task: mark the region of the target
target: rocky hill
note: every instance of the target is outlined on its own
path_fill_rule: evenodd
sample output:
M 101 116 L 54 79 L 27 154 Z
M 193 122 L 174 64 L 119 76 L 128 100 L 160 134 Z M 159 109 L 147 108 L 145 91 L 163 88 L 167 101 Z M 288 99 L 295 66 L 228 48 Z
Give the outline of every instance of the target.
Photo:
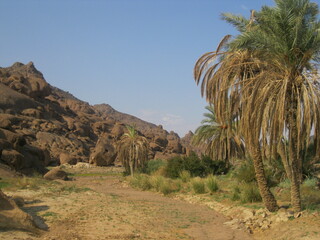
M 79 100 L 71 94 L 48 84 L 41 73 L 35 67 L 31 61 L 29 64 L 16 63 L 7 68 L 0 68 L 0 168 L 9 167 L 23 173 L 28 174 L 34 171 L 44 172 L 47 165 L 56 165 L 65 163 L 74 164 L 78 162 L 89 162 L 95 165 L 104 166 L 118 164 L 116 145 L 118 140 L 126 130 L 125 125 L 134 125 L 140 133 L 149 140 L 151 148 L 149 158 L 168 158 L 175 155 L 188 153 L 188 137 L 183 142 L 176 133 L 166 131 L 162 127 L 147 122 L 130 115 L 118 112 L 107 104 L 103 104 L 91 106 L 86 102 Z

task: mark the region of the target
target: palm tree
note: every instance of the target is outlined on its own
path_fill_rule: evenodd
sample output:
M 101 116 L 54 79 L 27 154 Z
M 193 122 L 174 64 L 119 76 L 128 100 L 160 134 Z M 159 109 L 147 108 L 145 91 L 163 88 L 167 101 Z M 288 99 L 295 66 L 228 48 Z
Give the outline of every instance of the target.
M 214 160 L 225 160 L 226 166 L 230 166 L 230 160 L 235 157 L 244 157 L 244 147 L 242 143 L 241 139 L 236 133 L 235 128 L 235 124 L 229 125 L 227 123 L 223 123 L 218 120 L 215 115 L 213 105 L 209 105 L 204 108 L 210 112 L 204 114 L 205 119 L 201 123 L 202 125 L 196 129 L 194 136 L 193 135 L 192 143 L 198 146 L 204 147 L 205 153 L 209 156 Z
M 135 171 L 139 169 L 143 168 L 148 159 L 149 144 L 147 140 L 144 136 L 139 135 L 135 128 L 131 126 L 126 126 L 128 132 L 123 134 L 118 144 L 118 155 L 127 172 L 133 176 Z
M 301 152 L 307 147 L 311 132 L 314 131 L 315 139 L 318 139 L 320 114 L 318 106 L 320 99 L 319 83 L 317 71 L 320 58 L 320 23 L 318 19 L 318 5 L 307 0 L 275 0 L 277 6 L 273 7 L 263 6 L 260 12 L 252 12 L 251 19 L 224 13 L 223 18 L 237 28 L 240 34 L 230 41 L 230 36 L 226 36 L 218 47 L 217 51 L 205 54 L 198 61 L 195 67 L 195 79 L 198 84 L 202 78 L 202 93 L 214 104 L 217 116 L 224 116 L 223 109 L 228 105 L 234 106 L 231 110 L 239 118 L 241 131 L 253 159 L 259 188 L 264 202 L 269 210 L 273 211 L 277 209 L 276 201 L 267 186 L 264 175 L 262 158 L 264 152 L 268 152 L 270 156 L 279 153 L 291 183 L 291 201 L 294 211 L 301 211 L 300 182 L 302 159 Z M 319 140 L 316 144 L 319 152 Z

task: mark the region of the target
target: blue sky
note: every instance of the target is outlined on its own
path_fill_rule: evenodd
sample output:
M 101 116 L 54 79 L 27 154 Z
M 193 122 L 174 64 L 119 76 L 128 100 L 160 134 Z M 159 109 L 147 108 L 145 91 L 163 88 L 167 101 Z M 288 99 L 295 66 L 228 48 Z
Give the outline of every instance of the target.
M 183 137 L 189 130 L 194 131 L 200 123 L 206 102 L 201 98 L 200 90 L 193 81 L 193 67 L 196 61 L 203 53 L 214 50 L 222 37 L 227 34 L 236 34 L 233 28 L 219 18 L 222 11 L 249 16 L 250 9 L 260 9 L 262 5 L 274 5 L 272 0 L 226 0 L 222 1 L 212 0 L 66 0 L 0 0 L 0 7 L 0 50 L 1 54 L 0 67 L 7 67 L 18 61 L 24 63 L 33 62 L 50 84 L 60 88 L 91 104 L 108 103 L 119 111 L 131 114 L 156 124 L 162 124 L 167 131 L 173 130 Z

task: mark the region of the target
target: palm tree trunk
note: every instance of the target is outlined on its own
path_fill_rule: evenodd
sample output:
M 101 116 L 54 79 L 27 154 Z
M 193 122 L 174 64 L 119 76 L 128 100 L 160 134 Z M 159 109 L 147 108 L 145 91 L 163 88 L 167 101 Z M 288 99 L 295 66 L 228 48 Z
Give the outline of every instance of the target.
M 263 201 L 266 207 L 270 212 L 274 212 L 278 210 L 278 206 L 276 201 L 268 186 L 267 181 L 265 174 L 264 169 L 261 152 L 259 145 L 256 145 L 251 148 L 251 155 L 252 155 L 255 172 L 256 178 L 260 192 Z
M 301 211 L 301 204 L 300 185 L 301 183 L 300 180 L 299 170 L 300 172 L 299 164 L 300 158 L 299 160 L 299 155 L 297 151 L 298 147 L 297 145 L 298 135 L 298 131 L 297 129 L 295 113 L 292 111 L 293 113 L 289 114 L 289 140 L 290 138 L 289 147 L 289 161 L 291 164 L 291 180 L 290 178 L 291 184 L 291 204 L 294 211 Z
M 291 167 L 288 160 L 285 150 L 284 143 L 282 142 L 280 142 L 277 147 L 277 151 L 281 158 L 288 180 L 289 178 L 290 182 L 292 178 L 292 174 Z
M 133 145 L 130 146 L 129 157 L 129 161 L 130 173 L 133 178 L 134 174 L 134 150 Z
M 134 176 L 134 172 L 133 163 L 131 160 L 129 164 L 130 166 L 130 173 L 132 177 Z

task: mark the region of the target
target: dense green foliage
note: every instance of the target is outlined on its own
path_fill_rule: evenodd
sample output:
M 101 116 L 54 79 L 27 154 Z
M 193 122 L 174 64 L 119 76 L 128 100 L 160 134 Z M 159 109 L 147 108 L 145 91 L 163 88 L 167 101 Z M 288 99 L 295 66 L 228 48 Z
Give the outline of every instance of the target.
M 153 160 L 149 160 L 147 164 L 146 173 L 151 174 L 157 171 L 161 168 L 166 166 L 166 161 L 165 161 L 161 159 L 151 159 Z
M 165 176 L 172 178 L 178 178 L 181 172 L 185 170 L 190 172 L 191 176 L 195 177 L 199 176 L 200 177 L 204 177 L 210 174 L 215 174 L 215 175 L 227 173 L 228 169 L 225 162 L 221 161 L 214 161 L 210 158 L 206 156 L 199 157 L 195 154 L 191 154 L 190 156 L 184 157 L 180 156 L 169 159 L 165 168 Z

